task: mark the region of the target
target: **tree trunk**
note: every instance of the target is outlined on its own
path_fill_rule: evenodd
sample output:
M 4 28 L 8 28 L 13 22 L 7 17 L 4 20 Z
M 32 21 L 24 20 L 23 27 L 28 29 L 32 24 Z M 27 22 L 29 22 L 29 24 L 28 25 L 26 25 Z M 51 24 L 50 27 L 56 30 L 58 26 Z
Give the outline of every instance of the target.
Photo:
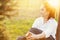
M 60 9 L 59 12 L 59 18 L 58 25 L 56 37 L 56 40 L 60 40 Z

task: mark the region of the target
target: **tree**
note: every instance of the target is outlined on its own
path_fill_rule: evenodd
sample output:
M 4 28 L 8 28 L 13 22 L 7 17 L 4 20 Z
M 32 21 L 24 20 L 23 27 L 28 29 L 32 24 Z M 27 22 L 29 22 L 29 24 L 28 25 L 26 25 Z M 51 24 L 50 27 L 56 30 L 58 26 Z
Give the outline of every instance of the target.
M 15 2 L 13 5 L 11 1 L 13 0 L 0 0 L 0 22 L 3 22 L 5 18 L 5 17 L 10 18 L 12 16 L 6 12 L 9 12 L 14 10 L 16 10 L 11 7 L 15 6 Z M 0 23 L 0 40 L 8 40 L 8 35 L 4 32 L 6 31 L 6 27 L 5 27 L 4 23 L 2 23 L 4 24 Z M 13 13 L 12 15 L 14 15 Z
M 56 40 L 60 40 L 60 10 L 59 13 L 59 17 L 58 26 L 57 31 Z

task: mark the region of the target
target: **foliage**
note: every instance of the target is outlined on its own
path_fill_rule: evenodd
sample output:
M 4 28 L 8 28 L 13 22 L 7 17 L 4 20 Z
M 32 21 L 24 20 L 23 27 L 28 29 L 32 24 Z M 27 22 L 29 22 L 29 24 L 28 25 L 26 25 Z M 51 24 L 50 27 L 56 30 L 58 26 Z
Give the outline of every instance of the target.
M 5 22 L 4 21 L 6 17 L 9 18 L 13 15 L 16 13 L 12 14 L 12 12 L 10 16 L 10 13 L 8 13 L 6 12 L 10 12 L 15 10 L 11 7 L 14 7 L 12 5 L 15 5 L 12 0 L 0 0 L 0 40 L 8 40 L 9 38 L 8 37 L 10 36 L 7 36 L 8 32 L 6 29 L 6 26 L 4 24 Z M 12 4 L 12 3 L 13 3 L 14 4 Z

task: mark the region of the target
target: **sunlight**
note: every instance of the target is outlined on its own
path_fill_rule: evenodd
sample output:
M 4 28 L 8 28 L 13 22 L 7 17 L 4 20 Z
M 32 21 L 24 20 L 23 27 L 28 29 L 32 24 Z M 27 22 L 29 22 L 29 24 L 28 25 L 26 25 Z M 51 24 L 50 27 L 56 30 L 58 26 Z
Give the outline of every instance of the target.
M 59 6 L 59 0 L 47 0 L 47 1 L 52 7 L 56 7 L 55 8 Z
M 59 0 L 47 0 L 47 1 L 49 5 L 49 8 L 51 5 L 51 7 L 56 9 L 56 10 L 55 13 L 56 11 L 55 15 L 57 20 L 58 20 L 59 12 L 59 3 L 60 5 Z

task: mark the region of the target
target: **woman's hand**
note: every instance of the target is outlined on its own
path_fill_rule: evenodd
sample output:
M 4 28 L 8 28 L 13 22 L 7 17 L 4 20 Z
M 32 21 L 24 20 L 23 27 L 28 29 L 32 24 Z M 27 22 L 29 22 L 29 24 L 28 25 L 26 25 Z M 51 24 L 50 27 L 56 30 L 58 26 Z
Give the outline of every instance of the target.
M 38 35 L 32 33 L 31 38 L 37 39 L 41 38 L 40 37 L 39 33 Z
M 32 37 L 34 34 L 30 32 L 26 32 L 28 33 L 25 35 L 27 39 L 30 39 L 33 40 L 37 38 Z
M 27 32 L 27 34 L 25 35 L 27 39 L 31 39 L 32 33 L 31 32 Z
M 26 35 L 27 39 L 34 39 L 45 38 L 45 33 L 43 31 L 41 34 L 37 34 L 37 35 L 30 32 L 29 31 Z

